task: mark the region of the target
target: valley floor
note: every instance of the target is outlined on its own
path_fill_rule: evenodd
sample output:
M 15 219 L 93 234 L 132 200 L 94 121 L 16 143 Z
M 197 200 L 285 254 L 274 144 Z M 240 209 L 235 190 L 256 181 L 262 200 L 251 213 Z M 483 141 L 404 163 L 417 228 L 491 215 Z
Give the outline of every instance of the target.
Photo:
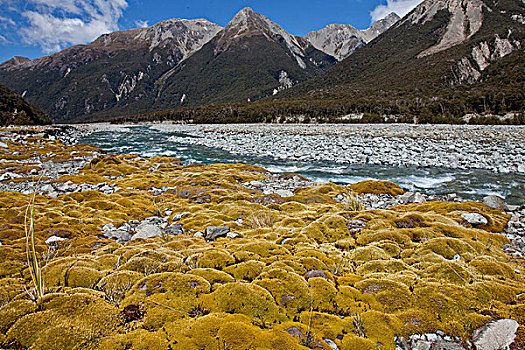
M 525 297 L 522 215 L 524 206 L 498 207 L 504 203 L 483 203 L 443 197 L 417 199 L 389 181 L 367 181 L 347 186 L 330 183 L 317 184 L 298 174 L 288 173 L 277 176 L 260 167 L 246 164 L 186 164 L 175 158 L 163 156 L 147 158 L 126 154 L 106 154 L 96 147 L 76 144 L 74 135 L 55 128 L 29 129 L 0 129 L 0 340 L 0 347 L 15 349 L 338 349 L 419 349 L 432 346 L 444 349 L 494 349 L 501 348 L 522 349 L 525 345 Z M 323 136 L 286 126 L 281 133 L 264 131 L 273 126 L 260 126 L 260 135 L 227 126 L 214 126 L 214 130 L 185 131 L 205 134 L 208 144 L 220 145 L 220 133 L 236 132 L 241 146 L 244 134 L 259 138 L 268 153 L 278 144 L 297 138 L 323 140 Z M 496 129 L 482 136 L 475 130 L 463 137 L 480 145 L 504 145 L 503 166 L 517 172 L 522 150 L 514 141 L 523 135 L 523 129 Z M 37 298 L 27 266 L 26 211 L 35 190 L 34 213 L 35 244 L 44 283 L 44 296 Z M 445 154 L 464 141 L 450 138 L 446 127 L 413 139 L 435 149 L 446 140 Z M 403 130 L 392 127 L 392 159 L 405 138 L 422 133 L 406 126 Z M 335 135 L 342 142 L 322 141 L 319 145 L 343 147 L 346 135 Z M 329 134 L 336 132 L 334 127 L 315 126 Z M 345 129 L 349 136 L 360 129 Z M 372 139 L 368 148 L 378 146 Z M 197 145 L 204 138 L 194 138 Z

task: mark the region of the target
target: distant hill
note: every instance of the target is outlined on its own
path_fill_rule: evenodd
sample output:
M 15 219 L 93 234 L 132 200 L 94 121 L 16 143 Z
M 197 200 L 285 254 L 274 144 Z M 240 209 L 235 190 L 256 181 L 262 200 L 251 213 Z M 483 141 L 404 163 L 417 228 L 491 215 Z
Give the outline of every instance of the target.
M 5 86 L 0 85 L 0 126 L 17 125 L 39 125 L 50 124 L 50 120 L 47 115 L 37 108 L 29 103 L 18 94 Z

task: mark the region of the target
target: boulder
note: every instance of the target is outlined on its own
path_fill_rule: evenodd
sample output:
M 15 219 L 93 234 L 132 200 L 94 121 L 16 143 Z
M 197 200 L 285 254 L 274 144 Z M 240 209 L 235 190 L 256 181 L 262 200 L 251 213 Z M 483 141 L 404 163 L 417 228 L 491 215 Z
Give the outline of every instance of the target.
M 230 228 L 227 226 L 210 226 L 206 228 L 205 233 L 205 237 L 207 241 L 215 241 L 217 238 L 222 237 L 226 237 L 229 232 L 230 232 Z
M 464 213 L 460 216 L 464 219 L 470 224 L 474 226 L 479 225 L 484 225 L 488 224 L 488 220 L 482 215 L 477 213 Z
M 140 239 L 145 239 L 154 237 L 158 236 L 162 236 L 162 231 L 159 226 L 147 223 L 143 223 L 136 227 L 135 232 L 136 232 L 131 238 L 131 240 Z
M 173 236 L 184 234 L 185 231 L 182 225 L 183 224 L 173 224 L 169 226 L 168 226 L 165 231 L 167 235 L 175 235 Z
M 507 207 L 504 201 L 499 197 L 495 195 L 490 195 L 483 198 L 483 204 L 484 204 L 489 207 L 494 209 L 503 210 L 501 211 L 507 210 Z
M 474 332 L 473 340 L 477 350 L 493 350 L 508 349 L 511 343 L 513 343 L 516 336 L 516 332 L 519 326 L 518 322 L 511 319 L 504 319 L 493 322 L 491 322 Z

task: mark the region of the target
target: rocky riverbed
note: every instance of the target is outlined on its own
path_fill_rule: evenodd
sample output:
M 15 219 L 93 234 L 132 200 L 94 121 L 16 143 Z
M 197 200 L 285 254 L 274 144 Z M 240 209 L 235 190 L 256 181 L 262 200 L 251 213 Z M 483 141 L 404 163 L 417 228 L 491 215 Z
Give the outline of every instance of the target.
M 508 126 L 391 125 L 197 125 L 172 125 L 162 124 L 154 127 L 162 130 L 183 133 L 193 137 L 173 136 L 170 140 L 186 144 L 216 148 L 238 155 L 268 157 L 285 160 L 312 161 L 326 161 L 344 164 L 370 164 L 420 168 L 431 167 L 438 167 L 454 169 L 485 169 L 497 173 L 525 173 L 525 128 Z
M 435 195 L 407 191 L 388 181 L 364 181 L 347 186 L 330 183 L 320 184 L 296 173 L 273 174 L 260 167 L 246 164 L 186 164 L 172 157 L 145 158 L 129 154 L 111 155 L 93 146 L 75 145 L 76 131 L 1 129 L 0 134 L 0 223 L 0 348 L 173 349 L 380 349 L 522 349 L 525 343 L 524 221 L 525 207 L 505 204 L 499 197 L 487 196 L 481 204 L 453 194 Z M 37 191 L 34 209 L 35 245 L 44 268 L 45 296 L 37 299 L 26 264 L 25 214 L 33 191 Z

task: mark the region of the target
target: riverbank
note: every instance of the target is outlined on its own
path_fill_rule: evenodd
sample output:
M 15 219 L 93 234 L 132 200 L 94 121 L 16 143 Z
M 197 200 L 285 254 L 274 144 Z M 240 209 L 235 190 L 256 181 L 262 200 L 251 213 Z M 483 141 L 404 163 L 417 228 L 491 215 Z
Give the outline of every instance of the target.
M 522 233 L 509 240 L 510 213 L 459 198 L 407 193 L 393 183 L 373 181 L 346 186 L 331 183 L 319 184 L 296 174 L 272 174 L 263 168 L 245 164 L 186 164 L 172 157 L 143 158 L 136 155 L 110 155 L 93 146 L 65 145 L 60 139 L 73 141 L 71 134 L 53 135 L 42 131 L 13 133 L 13 129 L 0 131 L 1 175 L 4 190 L 0 192 L 0 257 L 0 346 L 11 348 L 49 348 L 124 349 L 128 348 L 185 349 L 203 348 L 318 349 L 416 349 L 424 344 L 464 350 L 486 343 L 494 335 L 519 349 L 525 340 L 525 283 L 523 279 L 523 256 L 508 250 L 522 251 Z M 33 188 L 37 189 L 35 216 L 36 246 L 44 269 L 46 296 L 35 302 L 25 259 L 24 215 Z M 12 190 L 26 183 L 25 193 Z M 514 207 L 517 216 L 525 208 Z

